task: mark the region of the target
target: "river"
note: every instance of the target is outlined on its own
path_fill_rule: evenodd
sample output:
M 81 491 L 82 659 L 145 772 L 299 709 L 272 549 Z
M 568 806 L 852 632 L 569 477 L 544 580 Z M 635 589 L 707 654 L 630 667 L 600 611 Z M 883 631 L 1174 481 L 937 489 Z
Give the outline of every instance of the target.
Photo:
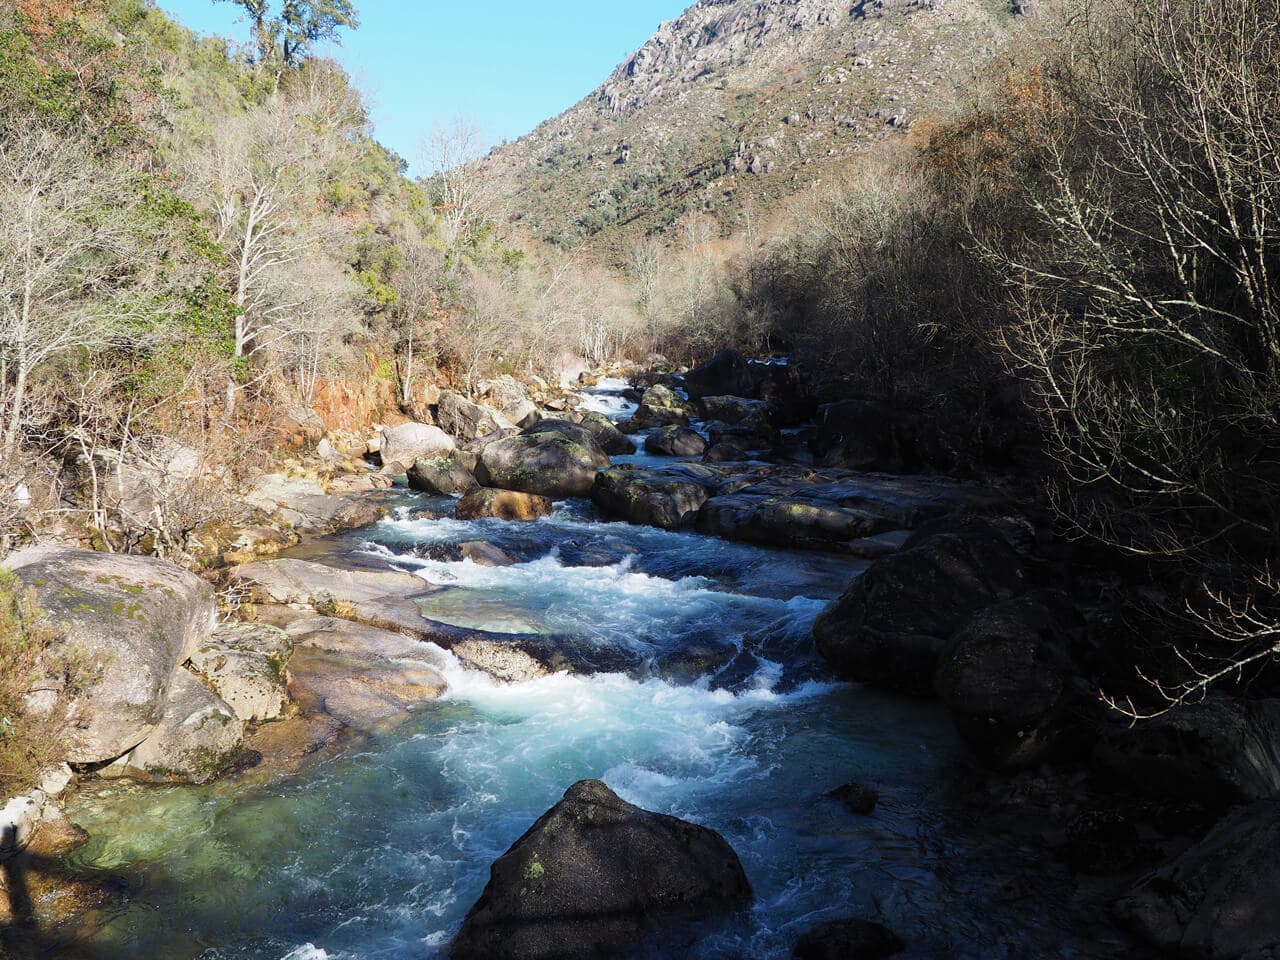
M 772 550 L 602 520 L 588 502 L 565 501 L 552 516 L 530 524 L 408 519 L 405 510 L 372 526 L 307 545 L 306 556 L 335 564 L 394 564 L 448 588 L 427 598 L 425 615 L 451 623 L 499 630 L 566 633 L 641 656 L 654 669 L 639 675 L 558 676 L 503 686 L 449 662 L 447 696 L 422 707 L 410 723 L 356 743 L 343 754 L 284 781 L 233 780 L 200 788 L 88 785 L 68 811 L 94 838 L 71 858 L 73 868 L 120 874 L 126 891 L 87 946 L 99 956 L 176 960 L 401 960 L 440 957 L 487 880 L 488 866 L 579 778 L 599 777 L 630 802 L 720 830 L 739 854 L 757 896 L 748 915 L 707 927 L 671 957 L 786 959 L 797 936 L 820 921 L 850 915 L 879 918 L 908 942 L 907 958 L 1100 958 L 1126 955 L 1119 938 L 1041 848 L 996 830 L 956 785 L 970 779 L 969 762 L 942 709 L 829 680 L 812 654 L 811 621 L 859 573 L 859 562 L 833 555 Z M 873 815 L 859 818 L 823 794 L 850 779 L 874 786 L 882 798 Z M 477 539 L 497 544 L 520 561 L 504 568 L 456 560 L 456 544 Z M 630 412 L 618 382 L 606 382 L 589 397 L 592 406 L 620 417 Z M 712 656 L 713 672 L 700 675 L 679 652 L 744 646 L 753 656 Z

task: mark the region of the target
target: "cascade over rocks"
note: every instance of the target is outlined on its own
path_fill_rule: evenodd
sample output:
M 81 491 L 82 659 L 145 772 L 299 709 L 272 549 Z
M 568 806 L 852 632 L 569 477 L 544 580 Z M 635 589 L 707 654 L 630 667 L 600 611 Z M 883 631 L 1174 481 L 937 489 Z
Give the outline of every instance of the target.
M 876 561 L 815 621 L 814 634 L 819 652 L 840 677 L 912 696 L 931 696 L 938 659 L 947 641 L 975 612 L 1021 593 L 1025 587 L 1022 565 L 1017 553 L 991 524 L 979 519 L 957 518 L 922 529 L 906 541 L 901 551 Z
M 645 451 L 654 455 L 676 457 L 701 457 L 708 445 L 702 436 L 688 427 L 674 425 L 661 428 L 649 434 L 645 441 Z
M 1134 890 L 1113 905 L 1114 919 L 1167 956 L 1185 957 L 1194 960 L 1261 960 L 1280 951 L 1280 912 L 1274 908 L 1280 893 L 1280 800 L 1260 800 L 1231 812 L 1200 842 L 1142 880 Z
M 486 446 L 480 454 L 475 476 L 485 486 L 517 491 L 557 499 L 589 496 L 598 469 L 610 466 L 610 461 L 585 428 L 579 428 L 583 433 L 575 439 L 560 432 L 536 432 L 498 440 Z M 564 421 L 550 421 L 556 425 Z
M 935 691 L 950 711 L 960 734 L 984 762 L 1001 769 L 1027 768 L 1063 748 L 1082 726 L 1082 712 L 1097 701 L 1094 691 L 1077 689 L 1078 674 L 1071 651 L 1081 643 L 1085 628 L 1084 619 L 1064 595 L 1040 592 L 1003 601 L 978 612 L 948 642 L 941 655 L 934 678 Z
M 413 489 L 435 495 L 463 494 L 479 486 L 472 472 L 458 453 L 454 452 L 448 456 L 426 459 L 418 458 L 409 469 L 407 474 L 409 486 Z
M 385 428 L 381 433 L 380 454 L 384 466 L 409 465 L 420 458 L 432 458 L 448 455 L 455 450 L 455 441 L 439 427 L 418 423 L 406 423 L 397 426 Z
M 180 667 L 211 634 L 217 617 L 213 588 L 195 575 L 165 561 L 46 545 L 23 549 L 5 561 L 26 586 L 33 588 L 38 602 L 61 632 L 61 646 L 76 652 L 89 663 L 90 682 L 70 700 L 64 758 L 73 763 L 93 764 L 115 759 L 145 740 L 165 718 L 173 680 Z M 32 707 L 52 709 L 57 691 L 36 692 Z
M 1280 797 L 1280 699 L 1249 701 L 1221 696 L 1198 704 L 1182 706 L 1161 717 L 1134 726 L 1118 725 L 1105 731 L 1095 750 L 1095 762 L 1142 792 L 1158 797 L 1175 797 L 1202 804 L 1216 810 L 1235 804 Z
M 624 955 L 665 920 L 695 920 L 746 902 L 752 891 L 736 854 L 720 835 L 706 828 L 627 804 L 597 779 L 578 782 L 492 865 L 489 883 L 469 913 L 449 952 L 453 960 L 547 960 L 554 958 L 600 958 Z

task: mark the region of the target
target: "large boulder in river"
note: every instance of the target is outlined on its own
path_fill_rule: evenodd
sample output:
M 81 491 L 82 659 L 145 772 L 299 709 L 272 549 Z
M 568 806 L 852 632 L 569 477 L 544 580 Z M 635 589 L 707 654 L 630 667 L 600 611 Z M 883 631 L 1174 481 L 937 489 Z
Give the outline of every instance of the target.
M 692 473 L 684 474 L 638 468 L 630 464 L 601 471 L 597 476 L 591 499 L 607 514 L 621 517 L 632 523 L 674 529 L 692 525 L 715 483 L 715 478 L 701 478 Z
M 1280 912 L 1274 908 L 1280 896 L 1280 800 L 1260 800 L 1232 812 L 1202 840 L 1171 862 L 1145 877 L 1135 889 L 1113 906 L 1113 916 L 1123 926 L 1159 950 L 1161 956 L 1205 960 L 1260 960 L 1280 954 Z
M 1095 750 L 1095 762 L 1141 791 L 1160 798 L 1174 797 L 1220 809 L 1228 805 L 1280 797 L 1280 699 L 1250 701 L 1223 697 L 1177 708 L 1163 716 L 1134 725 L 1118 724 L 1104 733 Z
M 704 438 L 695 431 L 687 427 L 673 425 L 655 430 L 645 439 L 645 452 L 659 456 L 682 457 L 700 457 L 705 452 L 707 444 Z
M 543 432 L 504 438 L 487 445 L 480 454 L 476 470 L 477 479 L 486 486 L 518 491 L 555 499 L 589 496 L 597 471 L 610 465 L 609 457 L 592 440 L 580 437 L 576 439 L 559 433 Z
M 688 426 L 691 406 L 668 387 L 660 383 L 648 388 L 641 396 L 637 410 L 632 415 L 631 424 L 634 429 L 643 429 L 658 426 L 675 425 Z
M 875 561 L 815 622 L 814 632 L 819 652 L 840 677 L 912 696 L 931 696 L 939 656 L 947 641 L 975 612 L 1021 593 L 1025 583 L 1020 557 L 993 525 L 973 518 L 935 525 L 907 539 L 901 551 Z
M 197 576 L 170 563 L 143 557 L 104 554 L 49 545 L 25 549 L 10 556 L 5 563 L 27 587 L 34 588 L 38 602 L 59 630 L 63 647 L 88 664 L 87 684 L 70 699 L 64 757 L 72 763 L 96 763 L 117 758 L 144 740 L 162 720 L 175 672 L 211 634 L 217 618 L 213 588 Z M 56 695 L 38 692 L 33 703 L 38 710 Z
M 499 430 L 514 427 L 513 423 L 490 407 L 472 402 L 456 391 L 446 390 L 441 393 L 437 409 L 437 422 L 450 435 L 464 441 L 471 441 Z
M 553 503 L 549 498 L 517 491 L 488 488 L 478 488 L 462 498 L 455 507 L 455 518 L 461 520 L 493 518 L 511 521 L 528 521 L 549 515 L 553 510 Z
M 429 458 L 447 455 L 455 449 L 454 440 L 438 427 L 419 423 L 406 423 L 397 426 L 385 428 L 381 433 L 380 455 L 384 465 L 408 465 L 420 458 Z
M 462 494 L 474 489 L 478 484 L 472 472 L 458 453 L 454 452 L 446 457 L 420 458 L 408 469 L 408 484 L 412 489 L 435 495 L 445 495 Z
M 602 782 L 588 779 L 576 784 L 492 865 L 489 883 L 468 915 L 451 948 L 452 960 L 557 960 L 624 956 L 633 952 L 643 938 L 675 920 L 691 921 L 741 905 L 752 893 L 737 855 L 722 837 L 710 829 L 636 807 L 620 799 Z
M 616 425 L 603 414 L 596 412 L 589 412 L 582 417 L 581 426 L 590 431 L 603 451 L 610 456 L 635 454 L 637 448 L 633 441 L 618 429 Z
M 159 782 L 207 783 L 225 772 L 237 757 L 243 739 L 244 725 L 229 705 L 185 670 L 177 670 L 172 681 L 160 724 L 146 739 L 126 756 L 112 765 L 107 775 L 118 775 Z
M 1085 625 L 1082 617 L 1066 597 L 1051 592 L 1013 598 L 980 611 L 952 637 L 942 652 L 934 678 L 935 689 L 967 743 L 987 763 L 1001 769 L 1026 768 L 1080 741 L 1088 725 L 1081 723 L 1083 708 L 1097 699 L 1078 689 L 1073 651 L 1082 641 Z

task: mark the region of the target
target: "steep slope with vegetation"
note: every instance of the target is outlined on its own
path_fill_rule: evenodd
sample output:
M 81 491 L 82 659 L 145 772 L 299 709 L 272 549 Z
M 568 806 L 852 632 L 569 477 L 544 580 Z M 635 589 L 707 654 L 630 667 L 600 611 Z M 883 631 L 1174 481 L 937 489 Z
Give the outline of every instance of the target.
M 503 212 L 527 234 L 569 249 L 582 244 L 620 265 L 628 265 L 644 238 L 679 240 L 693 214 L 714 214 L 714 236 L 760 229 L 778 202 L 838 174 L 853 156 L 905 133 L 912 125 L 949 104 L 1010 33 L 1013 7 L 1005 0 L 885 0 L 852 4 L 835 0 L 699 0 L 684 15 L 666 24 L 587 98 L 526 136 L 489 154 L 481 169 L 504 185 Z

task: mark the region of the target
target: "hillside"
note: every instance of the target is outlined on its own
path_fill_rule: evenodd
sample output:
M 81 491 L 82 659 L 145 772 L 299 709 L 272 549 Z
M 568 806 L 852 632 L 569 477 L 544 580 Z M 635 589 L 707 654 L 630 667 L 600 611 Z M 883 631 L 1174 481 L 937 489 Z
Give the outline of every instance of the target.
M 525 234 L 569 248 L 585 242 L 615 262 L 624 262 L 628 248 L 641 236 L 674 233 L 683 215 L 695 209 L 715 212 L 723 234 L 744 227 L 779 201 L 835 173 L 852 155 L 909 130 L 920 119 L 947 106 L 1009 34 L 1023 5 L 1003 0 L 862 0 L 852 6 L 845 0 L 698 0 L 684 15 L 665 24 L 584 100 L 519 140 L 496 149 L 483 161 L 486 174 L 506 187 L 506 215 Z

